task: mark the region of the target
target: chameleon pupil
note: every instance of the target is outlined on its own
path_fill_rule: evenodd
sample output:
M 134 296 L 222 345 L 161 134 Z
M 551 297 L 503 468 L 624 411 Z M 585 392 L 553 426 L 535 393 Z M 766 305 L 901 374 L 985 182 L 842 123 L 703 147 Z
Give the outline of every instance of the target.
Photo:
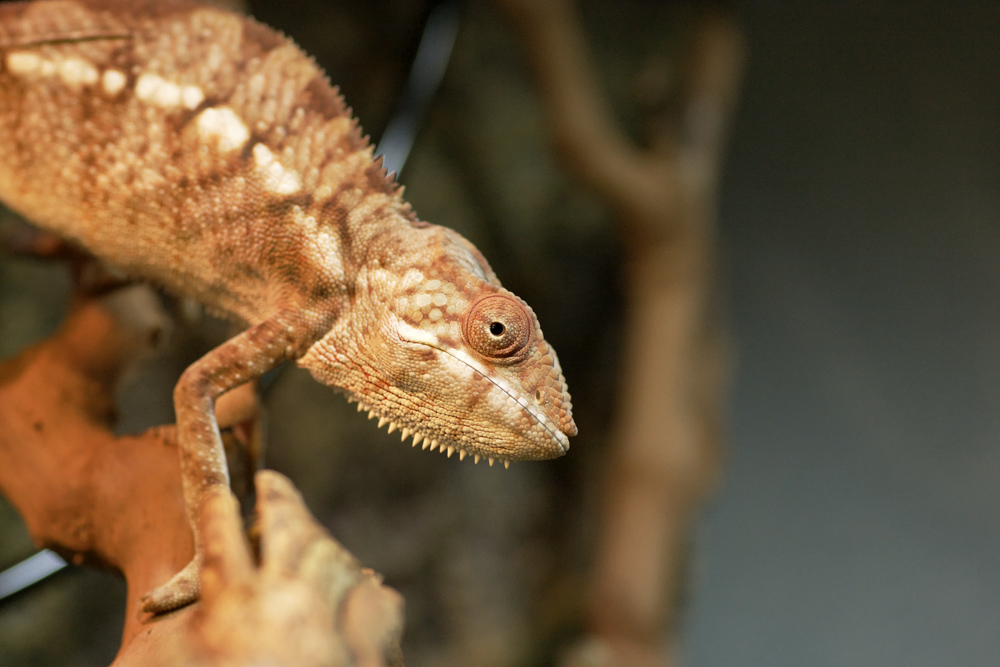
M 491 334 L 495 336 L 499 336 L 503 334 L 505 329 L 503 324 L 499 322 L 493 322 L 490 326 L 490 330 Z

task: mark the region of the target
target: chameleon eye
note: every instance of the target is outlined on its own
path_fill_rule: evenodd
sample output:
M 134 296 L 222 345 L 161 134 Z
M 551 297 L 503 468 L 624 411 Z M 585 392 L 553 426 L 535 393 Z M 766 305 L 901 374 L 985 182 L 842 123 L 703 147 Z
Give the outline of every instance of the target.
M 467 314 L 463 326 L 463 334 L 469 345 L 477 352 L 486 357 L 496 359 L 509 359 L 516 356 L 527 348 L 534 332 L 531 318 L 525 307 L 516 300 L 505 295 L 495 294 L 484 298 L 475 303 Z

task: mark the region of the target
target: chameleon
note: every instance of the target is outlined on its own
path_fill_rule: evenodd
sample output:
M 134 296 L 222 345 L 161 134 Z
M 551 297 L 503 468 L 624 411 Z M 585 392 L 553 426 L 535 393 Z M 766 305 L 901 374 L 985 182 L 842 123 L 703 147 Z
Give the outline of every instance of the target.
M 205 490 L 229 482 L 213 404 L 224 393 L 291 359 L 389 428 L 425 448 L 494 462 L 556 458 L 566 453 L 577 430 L 564 374 L 529 305 L 503 287 L 483 255 L 458 232 L 421 220 L 406 201 L 394 175 L 388 174 L 338 91 L 314 61 L 285 36 L 250 18 L 182 0 L 46 0 L 0 4 L 0 201 L 42 229 L 53 232 L 127 276 L 193 299 L 247 327 L 184 370 L 173 391 L 186 510 L 195 536 L 196 554 L 186 567 L 142 598 L 142 610 L 155 615 L 196 601 L 203 543 L 195 520 Z

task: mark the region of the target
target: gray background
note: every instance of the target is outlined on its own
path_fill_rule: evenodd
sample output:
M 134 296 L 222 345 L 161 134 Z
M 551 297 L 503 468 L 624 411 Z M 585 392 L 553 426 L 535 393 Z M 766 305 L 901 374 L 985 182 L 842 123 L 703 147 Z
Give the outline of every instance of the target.
M 725 486 L 704 522 L 686 626 L 686 651 L 693 665 L 1000 665 L 1000 298 L 1000 8 L 989 2 L 795 3 L 742 3 L 751 56 L 723 189 L 721 219 L 731 319 L 738 355 Z

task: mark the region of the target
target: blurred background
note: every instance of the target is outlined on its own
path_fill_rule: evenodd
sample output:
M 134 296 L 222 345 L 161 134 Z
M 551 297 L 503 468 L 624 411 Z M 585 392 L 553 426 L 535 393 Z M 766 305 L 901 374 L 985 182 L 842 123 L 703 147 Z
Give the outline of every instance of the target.
M 734 15 L 747 51 L 739 102 L 729 124 L 713 225 L 715 287 L 704 307 L 720 320 L 725 349 L 720 467 L 693 508 L 694 528 L 684 532 L 674 585 L 660 585 L 675 609 L 662 627 L 670 658 L 687 665 L 996 665 L 1000 652 L 1000 344 L 1000 5 L 983 1 L 733 2 L 725 5 L 635 0 L 580 0 L 577 7 L 598 81 L 626 141 L 655 152 L 650 123 L 675 108 L 690 35 L 709 9 Z M 580 184 L 550 150 L 545 113 L 518 34 L 490 2 L 465 4 L 454 53 L 401 179 L 420 217 L 458 229 L 482 249 L 505 285 L 532 305 L 564 367 L 580 432 L 563 460 L 489 468 L 414 450 L 371 425 L 342 399 L 293 368 L 281 374 L 267 396 L 271 425 L 268 465 L 289 474 L 333 535 L 407 598 L 406 658 L 409 665 L 547 665 L 569 660 L 584 635 L 602 633 L 593 611 L 593 586 L 620 413 L 631 284 L 622 268 L 630 246 L 614 207 Z M 422 0 L 345 3 L 251 3 L 251 13 L 288 34 L 321 62 L 372 136 L 378 138 L 395 109 L 430 6 Z M 124 586 L 113 574 L 76 571 L 0 604 L 0 665 L 100 665 L 113 659 L 122 622 Z M 8 356 L 51 333 L 65 311 L 70 282 L 63 267 L 35 260 L 0 255 L 0 355 Z M 122 432 L 173 419 L 169 393 L 183 367 L 225 334 L 222 324 L 182 325 L 171 354 L 122 389 Z M 0 568 L 32 553 L 31 543 L 10 506 L 0 506 Z

